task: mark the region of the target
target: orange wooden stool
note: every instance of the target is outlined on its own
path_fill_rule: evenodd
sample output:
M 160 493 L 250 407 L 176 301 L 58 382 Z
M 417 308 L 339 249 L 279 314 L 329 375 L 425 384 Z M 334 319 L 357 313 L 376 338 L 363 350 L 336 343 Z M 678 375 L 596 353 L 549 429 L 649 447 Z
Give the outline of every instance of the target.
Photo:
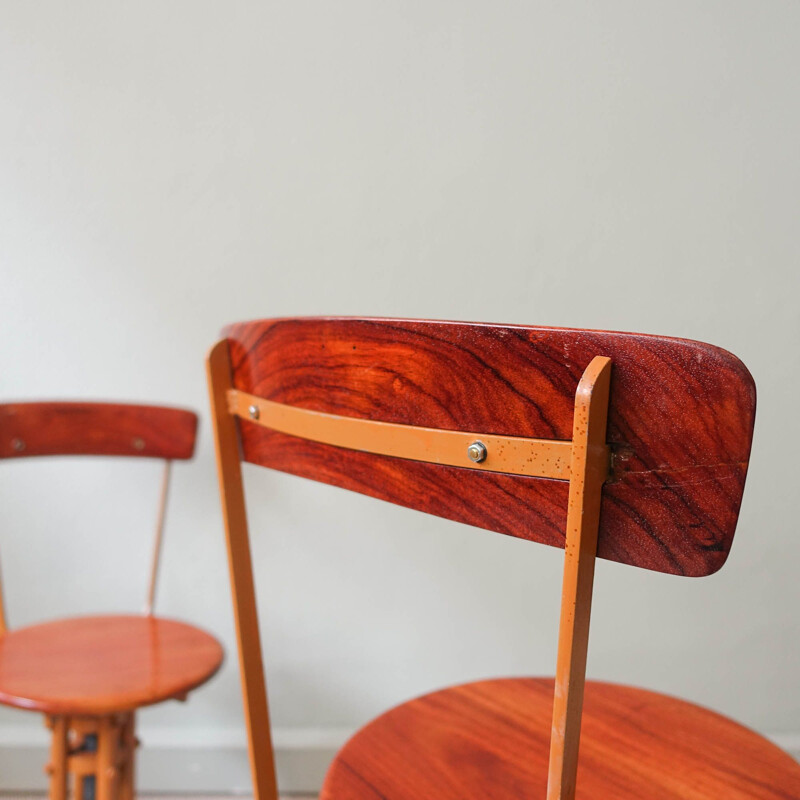
M 208 357 L 208 371 L 256 800 L 276 800 L 277 794 L 240 464 L 244 461 L 318 480 L 432 514 L 565 550 L 556 679 L 512 678 L 483 681 L 443 690 L 403 704 L 363 727 L 339 752 L 328 772 L 320 800 L 762 800 L 800 799 L 800 766 L 766 739 L 709 710 L 645 690 L 584 680 L 596 556 L 659 572 L 701 577 L 723 566 L 734 536 L 749 458 L 755 411 L 755 386 L 745 366 L 730 353 L 709 345 L 680 339 L 611 332 L 425 321 L 340 318 L 259 320 L 230 326 Z
M 148 595 L 144 615 L 115 615 L 67 618 L 8 631 L 0 597 L 0 703 L 44 713 L 52 734 L 49 771 L 51 800 L 66 799 L 71 775 L 74 797 L 83 800 L 88 793 L 100 800 L 131 800 L 134 796 L 135 750 L 135 709 L 170 699 L 186 699 L 188 692 L 210 679 L 220 667 L 224 652 L 215 638 L 192 625 L 153 616 L 152 611 L 157 578 L 171 461 L 193 456 L 197 419 L 193 412 L 169 408 L 112 404 L 45 402 L 0 405 L 0 458 L 48 455 L 96 455 L 164 458 L 165 464 Z

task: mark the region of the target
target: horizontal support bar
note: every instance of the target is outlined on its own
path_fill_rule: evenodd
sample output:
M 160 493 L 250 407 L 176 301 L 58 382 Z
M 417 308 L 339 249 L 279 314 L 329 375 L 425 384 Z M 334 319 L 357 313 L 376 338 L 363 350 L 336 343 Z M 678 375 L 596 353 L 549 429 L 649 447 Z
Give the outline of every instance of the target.
M 430 463 L 525 476 L 569 480 L 572 442 L 567 441 L 536 439 L 437 429 L 369 420 L 324 413 L 270 401 L 231 388 L 228 392 L 228 407 L 231 414 L 261 426 L 292 436 L 348 449 Z M 476 443 L 482 444 L 485 457 L 479 461 L 471 460 L 468 450 Z

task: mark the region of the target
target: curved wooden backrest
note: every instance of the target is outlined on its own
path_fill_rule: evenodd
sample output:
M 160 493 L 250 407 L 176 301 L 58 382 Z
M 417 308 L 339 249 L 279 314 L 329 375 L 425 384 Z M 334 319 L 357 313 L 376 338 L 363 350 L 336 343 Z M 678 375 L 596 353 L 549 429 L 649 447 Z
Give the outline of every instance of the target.
M 609 356 L 613 366 L 607 437 L 613 456 L 611 473 L 604 487 L 598 556 L 661 572 L 701 577 L 720 569 L 731 547 L 745 480 L 754 424 L 755 388 L 749 372 L 735 356 L 714 346 L 682 339 L 612 332 L 411 320 L 335 318 L 301 318 L 258 321 L 232 325 L 225 332 L 230 351 L 233 386 L 244 393 L 299 408 L 360 419 L 446 430 L 565 441 L 571 438 L 575 391 L 582 372 L 595 356 Z M 514 536 L 563 547 L 569 482 L 407 460 L 342 448 L 277 432 L 244 419 L 240 426 L 243 460 L 355 490 L 423 511 Z
M 189 410 L 143 405 L 79 402 L 21 402 L 0 404 L 0 458 L 55 455 L 89 455 L 151 457 L 170 460 L 191 458 L 194 450 L 198 416 Z

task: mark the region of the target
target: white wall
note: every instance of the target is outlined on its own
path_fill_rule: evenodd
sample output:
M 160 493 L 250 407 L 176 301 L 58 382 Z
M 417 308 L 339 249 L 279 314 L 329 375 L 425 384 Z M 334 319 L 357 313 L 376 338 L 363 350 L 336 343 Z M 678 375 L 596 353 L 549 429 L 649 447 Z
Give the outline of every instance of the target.
M 244 742 L 223 544 L 206 407 L 203 356 L 225 322 L 272 315 L 335 313 L 464 319 L 635 330 L 697 338 L 731 349 L 750 367 L 760 390 L 755 445 L 737 540 L 726 569 L 708 580 L 683 580 L 600 563 L 589 674 L 649 686 L 705 703 L 800 748 L 797 440 L 800 361 L 798 190 L 800 183 L 800 5 L 779 1 L 545 3 L 431 2 L 6 2 L 0 6 L 0 331 L 0 391 L 5 398 L 80 397 L 162 401 L 194 407 L 204 414 L 197 458 L 176 470 L 159 604 L 161 612 L 201 623 L 222 637 L 230 655 L 221 676 L 184 706 L 171 704 L 142 713 L 144 739 L 159 745 L 236 748 Z M 329 744 L 388 705 L 443 684 L 497 674 L 550 672 L 554 666 L 560 553 L 262 470 L 247 473 L 274 718 L 287 753 Z M 2 554 L 13 625 L 63 613 L 140 606 L 159 476 L 156 464 L 50 461 L 2 465 Z M 3 710 L 0 742 L 40 741 L 38 718 Z M 247 780 L 242 758 L 231 769 L 231 786 Z

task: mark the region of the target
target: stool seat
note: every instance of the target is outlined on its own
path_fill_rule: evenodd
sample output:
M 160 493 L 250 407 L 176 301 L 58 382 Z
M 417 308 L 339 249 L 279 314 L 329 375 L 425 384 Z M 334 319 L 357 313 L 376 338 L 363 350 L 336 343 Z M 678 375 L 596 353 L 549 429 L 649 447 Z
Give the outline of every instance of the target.
M 550 731 L 554 683 L 552 679 L 515 678 L 480 681 L 442 690 L 402 704 L 382 715 L 357 732 L 334 759 L 327 776 L 319 800 L 539 800 L 546 796 Z M 679 699 L 632 687 L 590 681 L 586 683 L 577 784 L 577 800 L 783 800 L 800 797 L 800 764 L 763 737 L 723 716 Z
M 216 639 L 198 628 L 181 622 L 149 616 L 131 615 L 105 615 L 62 619 L 15 629 L 0 636 L 0 703 L 53 715 L 102 715 L 131 710 L 172 698 L 181 697 L 213 676 L 222 663 L 223 651 Z

